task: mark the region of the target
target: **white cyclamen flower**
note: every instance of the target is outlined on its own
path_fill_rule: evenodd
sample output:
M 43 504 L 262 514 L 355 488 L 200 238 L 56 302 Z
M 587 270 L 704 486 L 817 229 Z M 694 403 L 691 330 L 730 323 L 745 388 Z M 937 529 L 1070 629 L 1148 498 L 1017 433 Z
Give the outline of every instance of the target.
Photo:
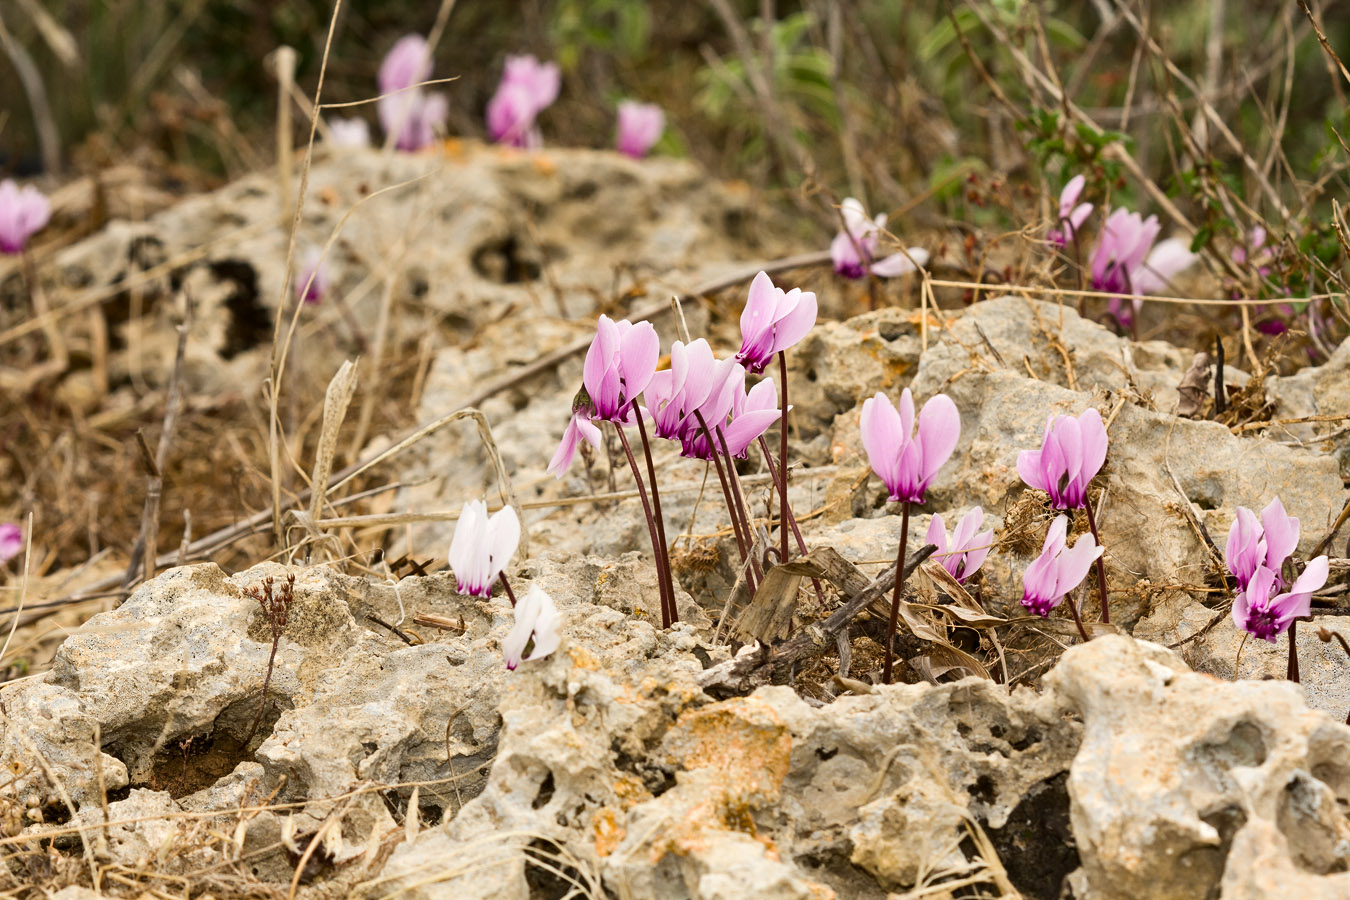
M 560 628 L 562 619 L 552 599 L 536 584 L 532 584 L 526 595 L 515 608 L 516 623 L 502 643 L 507 669 L 514 670 L 522 660 L 522 655 L 533 638 L 533 646 L 525 660 L 539 659 L 552 653 L 559 647 L 561 639 Z
M 464 504 L 449 551 L 449 563 L 455 574 L 459 592 L 485 598 L 490 597 L 493 585 L 517 548 L 521 532 L 519 520 L 513 508 L 506 506 L 489 517 L 485 500 L 474 500 Z

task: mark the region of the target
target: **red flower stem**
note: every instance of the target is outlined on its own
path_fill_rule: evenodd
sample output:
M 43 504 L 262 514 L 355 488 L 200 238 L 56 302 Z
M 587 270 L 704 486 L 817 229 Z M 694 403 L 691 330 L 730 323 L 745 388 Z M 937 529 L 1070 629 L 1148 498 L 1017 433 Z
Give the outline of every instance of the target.
M 789 560 L 788 545 L 788 523 L 790 519 L 787 478 L 788 410 L 788 374 L 786 360 L 786 350 L 781 350 L 778 355 L 781 385 L 780 386 L 780 457 L 782 477 L 778 479 L 781 499 L 780 522 L 781 543 L 780 548 L 780 562 L 785 563 Z
M 513 608 L 517 606 L 517 599 L 508 581 L 506 574 L 503 572 L 498 575 L 498 579 L 503 589 Z
M 664 580 L 660 578 L 661 558 L 659 547 L 660 541 L 656 528 L 648 496 L 629 442 L 623 429 L 617 422 L 613 424 L 619 436 L 632 471 L 647 520 L 655 561 L 658 571 L 658 588 L 660 592 L 663 620 L 663 627 L 668 626 L 669 622 L 664 622 L 665 616 L 668 608 Z
M 893 642 L 897 630 L 899 610 L 904 581 L 904 565 L 908 535 L 911 501 L 904 501 L 902 505 L 902 526 L 897 555 L 897 565 L 894 590 L 887 631 L 882 681 L 886 684 L 892 683 L 892 674 L 894 650 Z
M 641 409 L 635 405 L 633 409 L 641 438 L 645 455 L 657 530 L 660 541 L 658 567 L 658 577 L 662 579 L 669 608 L 663 611 L 666 627 L 678 620 L 673 583 L 673 575 L 669 559 L 669 554 L 655 471 L 649 442 Z
M 1096 559 L 1096 569 L 1101 602 L 1101 622 L 1109 624 L 1109 605 L 1104 565 L 1104 553 Z M 1098 547 L 1100 547 L 1101 543 L 1090 499 L 1085 495 L 1084 502 L 1090 530 Z
M 1298 620 L 1294 619 L 1290 624 L 1288 631 L 1289 650 L 1287 674 L 1287 680 L 1296 683 L 1300 683 L 1300 676 L 1297 651 L 1296 629 Z
M 754 554 L 754 541 L 748 507 L 745 501 L 735 464 L 734 457 L 730 454 L 724 433 L 719 429 L 716 433 L 726 460 L 728 472 L 728 479 L 732 486 L 733 494 L 745 527 L 747 536 L 747 544 L 750 550 L 751 566 L 757 581 L 762 580 L 763 571 L 758 558 Z
M 723 491 L 724 498 L 736 539 L 743 569 L 748 560 L 749 552 L 741 528 L 741 524 L 726 475 L 721 462 L 720 455 L 716 453 L 714 440 L 706 422 L 700 412 L 696 412 L 695 416 L 703 431 L 710 453 L 711 458 L 716 468 Z M 747 570 L 747 581 L 753 580 Z M 753 585 L 751 585 L 751 593 L 753 596 Z
M 1070 610 L 1075 624 L 1082 638 L 1085 643 L 1091 639 L 1086 630 L 1081 618 L 1078 604 L 1072 595 L 1065 598 Z

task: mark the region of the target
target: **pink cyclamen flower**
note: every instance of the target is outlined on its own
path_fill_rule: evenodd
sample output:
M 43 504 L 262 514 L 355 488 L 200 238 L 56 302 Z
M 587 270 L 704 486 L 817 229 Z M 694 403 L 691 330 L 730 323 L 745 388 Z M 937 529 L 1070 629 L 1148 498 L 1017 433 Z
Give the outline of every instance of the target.
M 672 440 L 685 440 L 689 433 L 700 429 L 695 414 L 701 411 L 710 425 L 725 418 L 732 406 L 736 381 L 740 382 L 743 390 L 744 368 L 732 359 L 717 360 L 706 339 L 698 339 L 687 345 L 680 341 L 673 342 L 670 355 L 670 368 L 656 372 L 647 387 L 644 396 L 658 437 Z
M 502 647 L 507 669 L 514 671 L 521 662 L 545 657 L 553 653 L 561 644 L 560 629 L 562 618 L 551 598 L 536 584 L 531 584 L 529 591 L 514 609 L 515 624 L 502 643 Z
M 16 256 L 24 250 L 30 237 L 45 226 L 50 218 L 51 210 L 50 203 L 44 195 L 31 185 L 19 188 L 13 180 L 7 179 L 0 183 L 0 252 Z
M 917 435 L 914 434 L 915 412 L 911 391 L 907 387 L 902 393 L 898 411 L 887 396 L 880 392 L 863 403 L 860 422 L 862 441 L 872 468 L 888 489 L 890 501 L 923 503 L 926 490 L 955 448 L 960 435 L 960 417 L 954 402 L 944 394 L 937 394 L 926 403 L 918 416 Z
M 581 441 L 585 440 L 593 449 L 599 449 L 601 441 L 600 429 L 589 418 L 588 413 L 584 410 L 575 410 L 569 422 L 563 437 L 546 470 L 560 480 L 570 467 Z
M 989 553 L 992 545 L 993 529 L 975 533 L 983 523 L 984 513 L 978 506 L 970 510 L 959 522 L 951 538 L 950 547 L 943 517 L 938 513 L 933 514 L 926 536 L 926 542 L 937 547 L 936 557 L 947 571 L 962 584 L 979 570 Z
M 1085 177 L 1080 174 L 1071 179 L 1062 190 L 1059 201 L 1058 218 L 1056 226 L 1047 232 L 1046 240 L 1062 248 L 1074 239 L 1094 207 L 1091 203 L 1077 203 L 1085 184 Z
M 1018 473 L 1026 484 L 1049 493 L 1052 507 L 1059 509 L 1081 508 L 1086 504 L 1088 484 L 1104 464 L 1108 446 L 1108 437 L 1099 412 L 1090 408 L 1077 417 L 1065 415 L 1048 418 L 1041 449 L 1020 452 L 1017 463 Z
M 916 270 L 916 265 L 925 265 L 929 258 L 928 251 L 918 247 L 907 248 L 907 252 L 893 254 L 881 260 L 874 261 L 878 247 L 879 235 L 887 220 L 885 213 L 870 219 L 860 201 L 850 197 L 843 201 L 840 208 L 845 227 L 832 241 L 830 250 L 835 272 L 849 279 L 860 279 L 868 273 L 883 277 L 896 277 Z
M 713 364 L 705 399 L 695 406 L 696 395 L 691 394 L 687 403 L 688 409 L 677 435 L 682 445 L 681 456 L 710 461 L 722 450 L 717 435 L 727 436 L 727 419 L 738 409 L 744 409 L 746 395 L 744 386 L 746 369 L 733 359 L 723 359 Z M 714 438 L 711 446 L 703 427 L 704 422 Z
M 535 124 L 536 117 L 557 98 L 560 87 L 560 70 L 556 63 L 541 63 L 532 56 L 507 56 L 501 81 L 495 94 L 489 102 L 486 113 L 488 131 L 493 140 L 523 148 L 539 147 L 542 141 Z
M 778 392 L 772 379 L 764 379 L 747 392 L 742 379 L 735 383 L 732 413 L 730 423 L 720 429 L 727 443 L 727 452 L 738 458 L 746 458 L 749 448 L 767 429 L 781 418 L 782 414 L 778 407 Z
M 448 104 L 443 94 L 427 94 L 419 85 L 431 77 L 432 61 L 427 41 L 421 35 L 411 34 L 399 40 L 385 57 L 379 69 L 378 82 L 381 95 L 377 105 L 379 119 L 386 134 L 396 133 L 395 144 L 397 149 L 411 152 L 427 147 L 434 141 L 436 129 L 443 125 L 448 113 Z
M 659 354 L 659 338 L 650 322 L 633 323 L 625 319 L 617 322 L 602 314 L 597 322 L 597 334 L 586 355 L 583 371 L 583 383 L 590 402 L 592 418 L 625 424 L 638 395 L 644 391 L 653 378 Z
M 760 374 L 778 352 L 788 349 L 804 337 L 814 325 L 817 313 L 817 300 L 814 292 L 804 292 L 797 288 L 787 291 L 774 286 L 767 273 L 761 271 L 752 282 L 740 321 L 742 345 L 735 358 L 751 373 Z
M 317 304 L 321 302 L 329 288 L 330 282 L 326 264 L 323 258 L 321 249 L 311 247 L 306 253 L 295 277 L 294 288 L 297 300 L 307 304 Z
M 1288 515 L 1279 497 L 1275 497 L 1262 511 L 1259 524 L 1256 514 L 1246 507 L 1238 507 L 1235 519 L 1230 529 L 1225 549 L 1226 563 L 1237 581 L 1239 591 L 1245 591 L 1260 567 L 1264 567 L 1275 573 L 1276 586 L 1282 586 L 1280 572 L 1284 562 L 1296 549 L 1300 534 L 1299 518 Z
M 617 108 L 616 150 L 635 159 L 645 157 L 660 138 L 665 128 L 665 114 L 659 105 L 631 101 L 621 101 Z
M 493 586 L 517 548 L 521 532 L 519 520 L 513 508 L 507 505 L 489 517 L 485 500 L 475 500 L 464 503 L 449 550 L 449 562 L 457 580 L 457 588 L 460 593 L 486 598 L 490 597 Z
M 1278 635 L 1287 630 L 1295 620 L 1310 613 L 1311 594 L 1325 585 L 1329 570 L 1329 559 L 1321 555 L 1308 564 L 1286 593 L 1274 594 L 1280 588 L 1280 579 L 1276 572 L 1262 565 L 1257 567 L 1245 589 L 1237 594 L 1232 609 L 1232 616 L 1237 627 L 1260 639 L 1274 643 Z
M 1093 290 L 1117 294 L 1111 305 L 1112 312 L 1122 324 L 1129 325 L 1142 306 L 1141 296 L 1159 291 L 1174 277 L 1194 263 L 1196 257 L 1185 242 L 1173 237 L 1153 246 L 1161 230 L 1156 215 L 1143 220 L 1138 213 L 1117 208 L 1111 213 L 1098 237 L 1091 264 L 1091 286 Z M 1127 312 L 1119 298 L 1132 297 L 1133 313 Z
M 0 565 L 4 564 L 19 554 L 23 549 L 23 535 L 21 527 L 14 523 L 0 523 Z
M 1081 583 L 1094 563 L 1103 554 L 1103 548 L 1098 546 L 1090 533 L 1082 534 L 1071 549 L 1066 549 L 1068 518 L 1061 514 L 1053 522 L 1046 536 L 1041 555 L 1029 565 L 1024 574 L 1024 596 L 1021 602 L 1032 613 L 1044 617 L 1062 601 L 1066 595 Z

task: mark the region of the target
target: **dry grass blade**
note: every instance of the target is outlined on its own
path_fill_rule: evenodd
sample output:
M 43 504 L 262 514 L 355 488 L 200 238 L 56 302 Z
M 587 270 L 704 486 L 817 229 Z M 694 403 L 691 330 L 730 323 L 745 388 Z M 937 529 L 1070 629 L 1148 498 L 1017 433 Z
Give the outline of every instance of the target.
M 320 519 L 326 498 L 328 482 L 331 474 L 340 429 L 357 386 L 357 369 L 352 360 L 345 360 L 326 388 L 323 412 L 322 428 L 311 481 L 311 495 L 310 518 L 316 522 Z

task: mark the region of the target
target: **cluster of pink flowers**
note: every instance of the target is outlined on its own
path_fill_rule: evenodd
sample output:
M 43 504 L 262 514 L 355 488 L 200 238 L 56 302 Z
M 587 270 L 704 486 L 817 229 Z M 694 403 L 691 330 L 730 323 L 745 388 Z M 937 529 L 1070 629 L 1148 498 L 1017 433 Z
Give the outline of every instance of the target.
M 723 439 L 733 456 L 741 456 L 782 414 L 776 401 L 777 391 L 773 379 L 762 379 L 747 390 L 746 375 L 762 373 L 773 356 L 798 342 L 811 328 L 816 318 L 816 299 L 814 293 L 777 288 L 763 271 L 754 278 L 741 320 L 743 343 L 735 358 L 717 359 L 706 339 L 672 343 L 669 368 L 658 372 L 659 338 L 650 323 L 615 322 L 602 315 L 583 367 L 584 397 L 574 412 L 547 470 L 559 478 L 569 469 L 582 440 L 598 447 L 600 435 L 595 422 L 608 421 L 620 426 L 630 425 L 639 396 L 645 399 L 644 412 L 653 422 L 657 437 L 680 442 L 683 456 L 708 460 L 720 452 Z M 702 424 L 706 425 L 718 446 L 710 447 Z
M 426 39 L 420 35 L 410 34 L 400 39 L 383 60 L 378 73 L 378 85 L 382 96 L 378 103 L 378 113 L 381 125 L 387 134 L 395 134 L 395 148 L 406 151 L 416 151 L 432 145 L 437 129 L 442 128 L 448 114 L 447 100 L 443 94 L 425 92 L 419 84 L 431 78 L 432 60 Z
M 1071 179 L 1060 194 L 1057 225 L 1047 232 L 1046 240 L 1059 247 L 1064 247 L 1075 241 L 1080 230 L 1093 209 L 1093 204 L 1085 202 L 1079 203 L 1079 198 L 1086 184 L 1085 176 L 1080 174 Z
M 1231 611 L 1236 626 L 1256 637 L 1273 643 L 1278 635 L 1288 629 L 1295 620 L 1310 613 L 1312 593 L 1324 586 L 1329 572 L 1329 559 L 1323 555 L 1309 562 L 1300 576 L 1287 585 L 1282 574 L 1287 560 L 1297 547 L 1300 531 L 1300 520 L 1287 514 L 1278 496 L 1263 509 L 1259 521 L 1254 511 L 1240 506 L 1228 536 L 1225 551 L 1226 562 L 1239 588 Z

